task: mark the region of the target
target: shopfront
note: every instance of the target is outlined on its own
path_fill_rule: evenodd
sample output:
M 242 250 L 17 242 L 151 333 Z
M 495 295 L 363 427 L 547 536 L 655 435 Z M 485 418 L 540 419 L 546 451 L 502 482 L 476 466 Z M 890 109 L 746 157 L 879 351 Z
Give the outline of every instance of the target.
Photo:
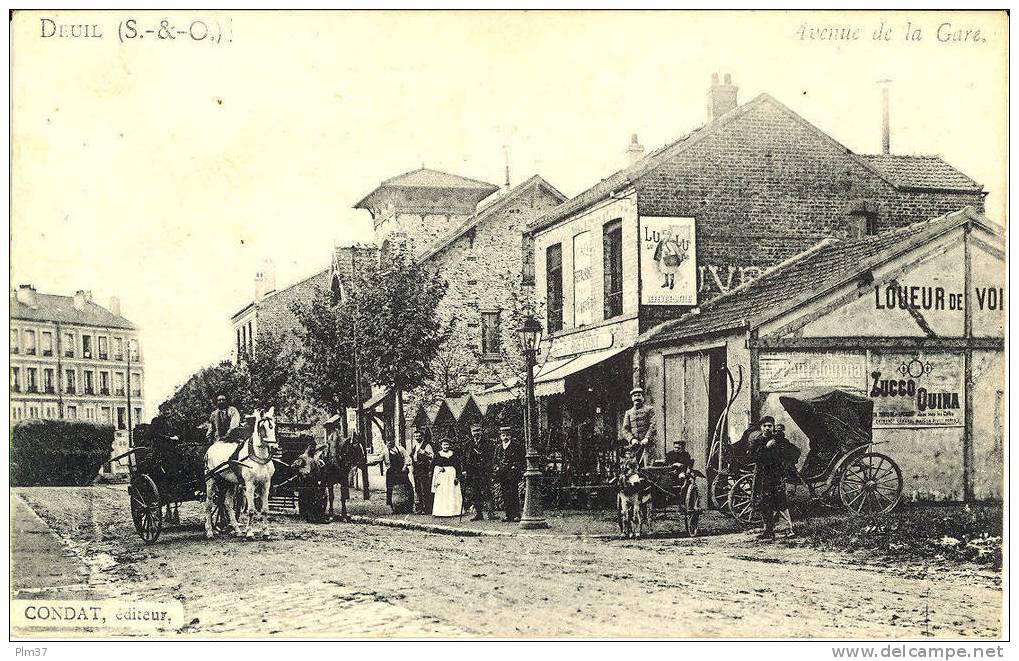
M 747 288 L 704 305 L 699 312 L 659 326 L 644 334 L 638 342 L 640 367 L 663 421 L 663 445 L 685 439 L 695 458 L 706 463 L 710 449 L 704 431 L 713 427 L 730 398 L 726 442 L 735 441 L 751 421 L 770 414 L 786 426 L 789 438 L 806 452 L 806 439 L 778 402 L 781 395 L 839 389 L 868 397 L 874 401 L 873 441 L 900 465 L 905 483 L 904 497 L 922 500 L 1001 499 L 1002 493 L 1005 395 L 1004 326 L 1005 317 L 1004 244 L 1000 229 L 969 208 L 916 226 L 876 236 L 823 244 L 769 272 Z M 744 388 L 734 393 L 719 374 L 744 372 Z

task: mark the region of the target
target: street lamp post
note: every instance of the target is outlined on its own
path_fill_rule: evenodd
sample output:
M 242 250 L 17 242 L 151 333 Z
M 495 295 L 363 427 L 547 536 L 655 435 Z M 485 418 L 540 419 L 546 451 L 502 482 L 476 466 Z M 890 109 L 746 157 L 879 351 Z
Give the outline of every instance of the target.
M 537 416 L 535 404 L 534 381 L 534 369 L 542 332 L 541 324 L 529 313 L 519 331 L 525 363 L 526 383 L 525 434 L 526 469 L 524 474 L 525 488 L 523 515 L 520 521 L 520 527 L 524 529 L 546 528 L 547 524 L 544 517 L 541 490 L 542 469 L 540 464 L 541 458 L 537 448 Z

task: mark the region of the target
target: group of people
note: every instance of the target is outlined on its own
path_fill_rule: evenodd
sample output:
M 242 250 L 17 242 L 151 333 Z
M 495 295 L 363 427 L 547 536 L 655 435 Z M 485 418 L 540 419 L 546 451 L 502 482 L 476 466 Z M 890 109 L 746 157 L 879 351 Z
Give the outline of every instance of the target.
M 499 429 L 499 440 L 492 449 L 484 439 L 482 425 L 476 424 L 471 427 L 469 441 L 463 449 L 455 450 L 450 439 L 444 438 L 434 444 L 421 429 L 415 429 L 409 451 L 398 446 L 393 438 L 389 440 L 383 458 L 386 469 L 387 503 L 392 504 L 394 487 L 411 476 L 413 485 L 415 513 L 428 514 L 437 517 L 461 517 L 470 507 L 474 512 L 472 520 L 484 519 L 485 503 L 493 501 L 489 486 L 493 482 L 499 486 L 505 522 L 519 521 L 521 514 L 519 484 L 524 472 L 525 455 L 522 442 L 514 438 L 512 427 L 504 426 Z

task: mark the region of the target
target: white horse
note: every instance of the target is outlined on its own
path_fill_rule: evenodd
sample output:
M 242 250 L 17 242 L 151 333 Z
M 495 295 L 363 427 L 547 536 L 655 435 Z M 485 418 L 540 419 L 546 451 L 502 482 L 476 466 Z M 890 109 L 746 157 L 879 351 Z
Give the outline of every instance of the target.
M 206 505 L 206 537 L 211 539 L 214 535 L 213 524 L 218 505 L 213 494 L 221 490 L 226 494 L 233 489 L 219 489 L 216 480 L 226 481 L 233 488 L 242 483 L 244 487 L 244 510 L 248 515 L 245 536 L 251 538 L 255 533 L 254 527 L 256 522 L 263 523 L 263 518 L 267 512 L 271 478 L 275 470 L 272 454 L 273 449 L 276 445 L 274 407 L 265 412 L 257 409 L 254 414 L 255 422 L 251 437 L 240 444 L 230 441 L 214 442 L 205 453 L 205 465 L 207 496 Z M 231 530 L 239 533 L 239 527 L 234 515 L 232 503 L 226 502 L 225 507 Z M 261 534 L 268 535 L 268 522 L 266 518 Z

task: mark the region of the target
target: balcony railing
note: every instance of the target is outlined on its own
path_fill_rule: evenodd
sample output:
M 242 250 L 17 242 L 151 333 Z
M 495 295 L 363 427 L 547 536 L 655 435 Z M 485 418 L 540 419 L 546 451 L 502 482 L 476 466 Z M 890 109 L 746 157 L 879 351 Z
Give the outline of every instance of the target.
M 45 393 L 50 394 L 54 394 L 55 390 L 53 386 L 51 385 L 45 387 Z
M 94 388 L 87 386 L 86 385 L 84 392 L 84 394 L 89 395 L 95 395 Z
M 106 352 L 99 352 L 98 357 L 101 360 L 107 360 L 108 358 L 108 353 Z
M 36 351 L 35 348 L 26 348 L 25 353 L 27 355 L 36 355 Z
M 132 389 L 132 396 L 136 397 L 140 397 L 142 393 L 141 389 Z
M 29 385 L 26 392 L 31 393 L 37 393 L 39 392 L 37 387 L 33 385 Z
M 74 351 L 69 349 L 64 351 L 64 357 L 71 358 L 75 357 L 74 356 Z
M 52 349 L 44 349 L 42 352 L 42 356 L 51 356 L 54 354 L 53 353 Z
M 115 353 L 113 359 L 116 361 L 123 361 L 124 357 L 123 353 Z

